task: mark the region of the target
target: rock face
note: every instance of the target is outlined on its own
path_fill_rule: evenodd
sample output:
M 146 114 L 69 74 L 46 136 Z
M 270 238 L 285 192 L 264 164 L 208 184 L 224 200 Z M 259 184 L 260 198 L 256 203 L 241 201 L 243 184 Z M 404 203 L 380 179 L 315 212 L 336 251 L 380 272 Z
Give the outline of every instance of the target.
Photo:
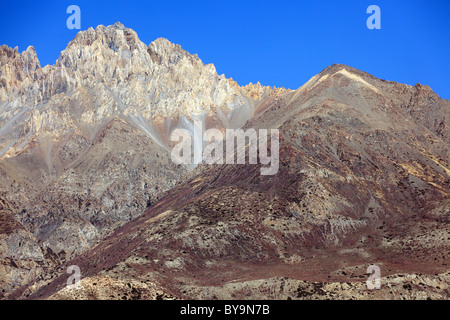
M 45 255 L 41 248 L 36 245 L 36 238 L 14 219 L 12 208 L 0 197 L 0 290 L 2 295 L 23 284 L 31 281 L 41 274 L 51 266 L 55 265 L 51 263 L 51 259 L 46 259 Z
M 55 66 L 40 68 L 33 50 L 22 53 L 2 46 L 2 89 L 0 143 L 1 198 L 8 208 L 8 231 L 3 231 L 7 244 L 20 229 L 33 250 L 20 255 L 17 246 L 8 244 L 3 259 L 3 274 L 19 274 L 23 269 L 16 261 L 33 261 L 25 267 L 36 273 L 31 277 L 15 276 L 2 283 L 10 298 L 54 299 L 193 298 L 307 298 L 421 298 L 448 299 L 450 199 L 448 117 L 450 113 L 450 102 L 439 98 L 430 88 L 418 84 L 414 87 L 380 79 L 345 65 L 331 65 L 295 91 L 252 85 L 240 87 L 233 81 L 217 75 L 212 65 L 203 65 L 199 59 L 164 39 L 158 39 L 146 47 L 132 30 L 117 25 L 81 31 L 62 53 Z M 260 176 L 260 165 L 201 165 L 193 171 L 171 161 L 168 137 L 175 128 L 192 129 L 193 119 L 201 119 L 207 128 L 280 129 L 279 172 L 272 176 Z M 79 265 L 85 287 L 75 293 L 65 288 L 67 265 Z M 376 292 L 365 291 L 366 271 L 371 263 L 381 267 L 382 289 Z M 26 62 L 29 68 L 11 67 Z M 14 291 L 10 290 L 24 283 L 28 285 Z

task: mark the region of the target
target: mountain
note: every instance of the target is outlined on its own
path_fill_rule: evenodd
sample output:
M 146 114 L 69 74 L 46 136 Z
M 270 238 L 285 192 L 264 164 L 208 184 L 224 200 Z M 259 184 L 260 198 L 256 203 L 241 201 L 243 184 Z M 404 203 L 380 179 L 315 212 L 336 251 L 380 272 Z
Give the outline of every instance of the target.
M 213 65 L 204 65 L 198 57 L 163 38 L 157 39 L 148 46 L 141 42 L 134 31 L 118 23 L 108 27 L 100 26 L 79 32 L 52 66 L 41 67 L 33 46 L 21 53 L 6 46 L 0 46 L 0 174 L 0 195 L 15 208 L 9 218 L 14 217 L 22 228 L 32 234 L 32 247 L 39 252 L 38 260 L 31 258 L 34 267 L 17 269 L 10 264 L 12 257 L 17 265 L 18 250 L 6 240 L 8 250 L 2 252 L 3 260 L 0 273 L 13 284 L 2 289 L 9 290 L 19 284 L 23 284 L 22 277 L 59 264 L 88 249 L 118 227 L 138 216 L 187 175 L 192 168 L 177 166 L 170 160 L 168 134 L 176 128 L 191 128 L 193 119 L 202 119 L 206 126 L 229 128 L 242 126 L 262 98 L 282 89 L 252 85 L 241 88 L 233 81 L 217 74 Z
M 296 90 L 277 89 L 256 84 L 240 87 L 233 81 L 217 74 L 215 68 L 164 39 L 157 39 L 147 47 L 137 37 L 135 32 L 118 24 L 80 32 L 61 54 L 55 65 L 41 68 L 32 47 L 20 54 L 16 50 L 4 47 L 0 50 L 1 86 L 0 140 L 2 181 L 0 185 L 0 195 L 6 209 L 2 211 L 2 263 L 0 272 L 8 281 L 1 283 L 9 298 L 163 299 L 304 298 L 423 298 L 448 299 L 449 265 L 449 146 L 448 121 L 450 101 L 442 99 L 428 87 L 419 84 L 412 86 L 383 80 L 348 66 L 335 64 L 327 68 Z M 171 162 L 169 136 L 177 127 L 192 130 L 193 120 L 201 120 L 207 128 L 279 129 L 279 171 L 273 176 L 261 176 L 259 165 L 199 165 L 196 169 Z M 77 265 L 81 268 L 83 289 L 74 291 L 66 288 L 68 265 Z M 367 267 L 373 264 L 381 268 L 382 290 L 366 290 Z M 11 239 L 23 239 L 29 249 L 23 253 Z

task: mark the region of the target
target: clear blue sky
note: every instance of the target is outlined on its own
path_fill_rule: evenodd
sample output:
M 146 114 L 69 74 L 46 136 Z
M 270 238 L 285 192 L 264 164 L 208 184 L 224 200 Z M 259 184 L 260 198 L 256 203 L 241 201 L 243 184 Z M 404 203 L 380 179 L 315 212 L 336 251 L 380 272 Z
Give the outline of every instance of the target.
M 109 25 L 119 21 L 136 31 L 143 42 L 147 44 L 159 37 L 164 37 L 193 53 L 197 53 L 205 63 L 214 63 L 218 72 L 234 79 L 241 85 L 259 81 L 265 85 L 285 86 L 294 90 L 332 63 L 343 63 L 368 72 L 380 78 L 410 84 L 422 83 L 428 85 L 443 98 L 450 99 L 450 1 L 445 0 L 407 1 L 398 0 L 312 1 L 291 0 L 265 1 L 228 0 L 216 1 L 168 1 L 164 0 L 154 1 L 102 1 L 52 0 L 38 1 L 2 1 L 0 15 L 0 44 L 6 44 L 12 47 L 18 46 L 20 52 L 30 45 L 35 47 L 42 66 L 54 63 L 61 52 L 78 31 L 66 28 L 67 13 L 65 8 L 76 3 L 81 9 L 81 31 L 100 24 Z M 381 30 L 369 30 L 366 26 L 367 15 L 366 10 L 371 3 L 381 7 Z

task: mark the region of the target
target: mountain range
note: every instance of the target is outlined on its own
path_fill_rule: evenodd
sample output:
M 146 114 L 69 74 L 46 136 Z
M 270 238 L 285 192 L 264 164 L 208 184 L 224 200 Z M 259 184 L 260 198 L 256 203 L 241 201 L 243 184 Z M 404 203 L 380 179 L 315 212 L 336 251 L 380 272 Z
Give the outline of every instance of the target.
M 240 86 L 174 43 L 160 38 L 145 46 L 134 31 L 118 23 L 79 32 L 53 65 L 41 67 L 33 46 L 22 52 L 4 45 L 0 49 L 0 297 L 14 299 L 365 299 L 369 298 L 448 299 L 450 274 L 450 177 L 448 121 L 450 102 L 437 96 L 427 85 L 409 85 L 383 80 L 349 66 L 338 64 L 329 66 L 296 90 L 264 86 L 259 83 Z M 193 132 L 194 121 L 201 121 L 206 129 L 278 129 L 280 138 L 279 171 L 273 176 L 260 176 L 260 164 L 176 165 L 172 160 L 170 134 L 179 127 Z M 83 288 L 76 290 L 66 288 L 67 266 L 80 266 Z M 380 290 L 366 290 L 367 266 L 378 265 L 382 277 Z

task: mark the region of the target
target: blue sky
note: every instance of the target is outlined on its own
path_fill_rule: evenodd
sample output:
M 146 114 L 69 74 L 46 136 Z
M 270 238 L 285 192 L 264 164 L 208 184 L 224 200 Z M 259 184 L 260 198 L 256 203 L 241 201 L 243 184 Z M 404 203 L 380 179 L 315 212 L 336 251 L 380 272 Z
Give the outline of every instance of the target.
M 450 1 L 443 0 L 413 1 L 392 0 L 318 1 L 283 0 L 273 1 L 236 1 L 232 0 L 214 1 L 138 1 L 134 0 L 120 1 L 64 1 L 34 1 L 17 0 L 2 2 L 0 16 L 0 44 L 6 44 L 12 47 L 18 46 L 20 52 L 30 45 L 35 47 L 42 66 L 54 63 L 61 52 L 78 31 L 66 28 L 67 7 L 73 3 L 81 8 L 81 31 L 100 24 L 109 25 L 118 21 L 135 30 L 142 41 L 147 44 L 159 37 L 164 37 L 193 53 L 197 53 L 204 63 L 214 63 L 218 72 L 234 79 L 241 85 L 259 81 L 264 85 L 279 86 L 295 89 L 326 67 L 334 63 L 343 63 L 370 73 L 380 78 L 413 85 L 419 83 L 428 85 L 443 98 L 450 99 L 449 75 L 450 71 Z M 381 30 L 369 30 L 366 26 L 367 15 L 366 10 L 373 3 L 381 8 Z

